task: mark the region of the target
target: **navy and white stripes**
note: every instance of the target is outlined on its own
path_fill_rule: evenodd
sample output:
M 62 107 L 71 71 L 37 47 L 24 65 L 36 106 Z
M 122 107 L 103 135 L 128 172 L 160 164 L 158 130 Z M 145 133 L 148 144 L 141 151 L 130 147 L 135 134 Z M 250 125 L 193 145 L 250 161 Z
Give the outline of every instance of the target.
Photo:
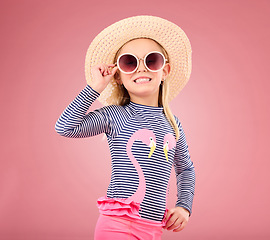
M 106 133 L 111 155 L 112 167 L 111 180 L 107 190 L 107 197 L 112 198 L 128 198 L 135 192 L 139 184 L 139 179 L 138 174 L 126 151 L 127 143 L 133 133 L 141 129 L 147 129 L 152 130 L 155 135 L 156 141 L 156 148 L 150 158 L 148 158 L 149 151 L 149 147 L 139 140 L 134 140 L 131 150 L 132 154 L 138 163 L 143 172 L 146 184 L 146 192 L 143 200 L 140 206 L 140 216 L 143 218 L 156 221 L 162 221 L 166 206 L 166 193 L 172 165 L 174 165 L 177 182 L 177 191 L 178 193 L 176 205 L 188 209 L 191 214 L 195 184 L 195 174 L 194 167 L 189 154 L 188 147 L 183 129 L 179 119 L 175 117 L 180 133 L 180 137 L 174 148 L 169 148 L 167 161 L 164 152 L 164 138 L 166 134 L 170 133 L 175 136 L 173 129 L 164 115 L 162 107 L 155 107 L 143 105 L 131 102 L 125 106 L 109 105 L 85 114 L 89 108 L 100 94 L 87 85 L 69 105 L 63 112 L 55 124 L 55 130 L 62 136 L 74 138 L 90 137 L 102 133 Z

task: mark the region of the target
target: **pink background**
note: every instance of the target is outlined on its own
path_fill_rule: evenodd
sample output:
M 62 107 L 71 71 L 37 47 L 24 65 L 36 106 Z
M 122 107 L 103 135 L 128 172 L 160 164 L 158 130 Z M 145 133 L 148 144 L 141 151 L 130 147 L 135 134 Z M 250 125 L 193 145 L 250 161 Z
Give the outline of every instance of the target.
M 269 105 L 269 56 L 270 2 L 265 0 L 255 1 L 240 0 L 218 1 L 212 0 L 196 1 L 192 0 L 164 1 L 126 1 L 122 0 L 106 1 L 33 1 L 1 1 L 0 11 L 1 37 L 1 149 L 0 182 L 0 239 L 9 240 L 84 240 L 93 239 L 93 233 L 98 214 L 96 199 L 105 194 L 110 178 L 110 157 L 107 142 L 103 140 L 103 135 L 82 139 L 70 139 L 59 136 L 54 129 L 55 123 L 64 109 L 86 85 L 84 73 L 84 59 L 89 44 L 100 31 L 114 22 L 130 16 L 145 14 L 163 17 L 179 25 L 186 33 L 191 41 L 193 52 L 193 62 L 191 78 L 187 86 L 171 103 L 172 110 L 180 119 L 185 131 L 191 155 L 196 171 L 196 187 L 192 215 L 185 229 L 179 233 L 165 232 L 162 239 L 246 239 L 270 239 L 269 220 L 270 216 L 269 197 L 270 180 L 269 127 L 270 118 Z M 169 201 L 169 206 L 173 207 L 176 199 L 175 176 L 173 171 Z M 95 102 L 89 110 L 101 107 L 100 102 Z

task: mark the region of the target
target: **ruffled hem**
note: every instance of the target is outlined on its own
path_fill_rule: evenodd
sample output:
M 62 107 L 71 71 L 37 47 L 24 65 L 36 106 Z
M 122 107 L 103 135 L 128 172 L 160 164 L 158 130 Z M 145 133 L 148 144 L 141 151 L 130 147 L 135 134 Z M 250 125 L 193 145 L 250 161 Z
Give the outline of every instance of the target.
M 127 198 L 128 199 L 122 198 L 109 198 L 106 196 L 104 197 L 100 197 L 97 201 L 97 205 L 101 214 L 107 215 L 124 216 L 128 216 L 135 219 L 141 219 L 140 215 L 139 214 L 140 207 L 140 203 L 134 201 Z

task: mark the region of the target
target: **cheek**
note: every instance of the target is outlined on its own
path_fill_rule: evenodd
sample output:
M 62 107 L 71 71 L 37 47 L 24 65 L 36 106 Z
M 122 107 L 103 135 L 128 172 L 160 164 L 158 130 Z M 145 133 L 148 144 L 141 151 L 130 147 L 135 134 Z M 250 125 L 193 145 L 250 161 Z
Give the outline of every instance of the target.
M 162 71 L 156 73 L 156 77 L 158 80 L 162 80 L 162 74 L 163 76 Z
M 131 81 L 132 77 L 131 75 L 128 75 L 121 72 L 119 76 L 120 76 L 120 78 L 123 83 L 124 84 L 125 84 Z

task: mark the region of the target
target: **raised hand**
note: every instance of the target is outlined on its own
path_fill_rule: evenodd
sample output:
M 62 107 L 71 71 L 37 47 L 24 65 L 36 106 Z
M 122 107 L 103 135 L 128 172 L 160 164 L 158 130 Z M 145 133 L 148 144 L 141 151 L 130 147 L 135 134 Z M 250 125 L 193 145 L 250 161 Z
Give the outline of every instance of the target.
M 91 82 L 88 79 L 87 84 L 89 85 L 95 90 L 100 93 L 105 89 L 108 84 L 112 79 L 117 70 L 118 67 L 113 64 L 109 64 L 109 65 L 102 63 L 91 67 L 91 71 L 92 75 L 93 78 Z

